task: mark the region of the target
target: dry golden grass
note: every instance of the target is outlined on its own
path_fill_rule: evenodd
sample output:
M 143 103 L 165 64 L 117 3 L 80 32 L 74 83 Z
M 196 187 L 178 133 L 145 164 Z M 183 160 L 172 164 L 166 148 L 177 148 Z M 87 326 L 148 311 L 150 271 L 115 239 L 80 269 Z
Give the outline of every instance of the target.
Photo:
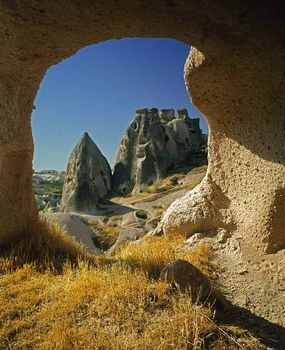
M 190 261 L 210 276 L 212 272 L 211 253 L 205 245 L 190 254 L 179 249 L 180 240 L 172 241 L 161 238 L 148 239 L 140 246 L 128 247 L 118 255 L 113 262 L 106 259 L 96 260 L 83 253 L 80 246 L 76 245 L 72 240 L 66 239 L 58 228 L 42 223 L 40 232 L 43 237 L 39 238 L 34 235 L 17 243 L 14 249 L 1 253 L 0 268 L 2 275 L 0 279 L 0 349 L 26 350 L 37 349 L 50 350 L 143 349 L 194 349 L 240 349 L 236 341 L 237 337 L 243 339 L 244 349 L 262 349 L 256 340 L 250 337 L 247 332 L 236 331 L 219 326 L 214 322 L 212 311 L 204 306 L 193 305 L 187 295 L 169 293 L 169 286 L 165 283 L 152 278 L 156 276 L 161 268 L 170 261 L 179 257 Z
M 146 192 L 151 193 L 157 193 L 166 191 L 178 185 L 179 178 L 180 179 L 181 179 L 186 175 L 184 174 L 176 174 L 169 176 L 166 178 L 157 183 L 154 184 L 146 188 Z
M 97 221 L 96 222 L 94 221 L 91 225 L 92 229 L 97 233 L 94 237 L 94 243 L 98 246 L 104 251 L 105 251 L 111 247 L 116 241 L 122 228 L 120 225 L 115 226 L 102 224 Z
M 33 264 L 37 269 L 42 270 L 49 269 L 53 270 L 62 269 L 62 262 L 67 260 L 71 263 L 76 265 L 80 259 L 91 261 L 95 261 L 94 257 L 85 251 L 85 249 L 78 243 L 70 237 L 66 235 L 60 226 L 54 223 L 49 222 L 42 218 L 39 222 L 37 231 L 36 233 L 30 232 L 23 234 L 20 238 L 12 242 L 5 247 L 1 247 L 0 262 L 0 274 L 8 272 L 13 269 L 18 268 L 26 264 Z
M 1 349 L 6 349 L 10 347 L 14 349 L 90 349 L 131 349 L 169 349 L 172 343 L 177 348 L 184 349 L 186 344 L 192 341 L 192 337 L 200 338 L 200 334 L 208 334 L 216 328 L 211 322 L 207 327 L 203 312 L 211 317 L 210 310 L 201 310 L 201 314 L 195 314 L 195 308 L 184 296 L 169 296 L 167 292 L 167 285 L 160 282 L 150 281 L 143 272 L 133 272 L 115 267 L 109 270 L 99 269 L 89 269 L 83 266 L 76 272 L 67 267 L 62 275 L 54 275 L 50 273 L 39 273 L 29 266 L 24 266 L 21 270 L 4 277 L 1 286 L 0 308 L 1 324 L 0 338 Z
M 185 250 L 181 246 L 183 239 L 182 237 L 175 237 L 170 239 L 162 237 L 154 237 L 146 239 L 139 244 L 132 244 L 127 246 L 117 254 L 117 258 L 132 268 L 138 268 L 147 273 L 150 278 L 158 278 L 163 267 L 164 267 L 169 263 L 177 259 L 183 259 L 188 261 L 200 269 L 204 274 L 213 279 L 215 276 L 215 270 L 212 262 L 212 255 L 209 247 L 205 245 L 201 245 L 194 251 Z
M 205 174 L 207 169 L 207 165 L 203 165 L 192 170 L 186 175 L 184 174 L 175 174 L 168 177 L 162 180 L 158 183 L 152 185 L 146 188 L 145 192 L 134 194 L 136 195 L 130 195 L 126 197 L 112 197 L 110 200 L 115 203 L 120 204 L 137 204 L 143 202 L 149 202 L 154 201 L 158 199 L 167 194 L 178 191 L 184 189 L 190 190 L 197 186 L 201 181 Z M 182 185 L 178 185 L 178 180 L 186 177 L 184 176 L 188 176 L 188 182 Z

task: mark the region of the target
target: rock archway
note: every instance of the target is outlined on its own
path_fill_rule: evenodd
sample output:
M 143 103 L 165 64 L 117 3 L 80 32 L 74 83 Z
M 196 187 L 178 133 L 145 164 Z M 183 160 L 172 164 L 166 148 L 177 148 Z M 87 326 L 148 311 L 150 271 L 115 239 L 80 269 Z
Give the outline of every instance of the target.
M 196 190 L 171 206 L 164 218 L 164 231 L 168 233 L 182 231 L 189 233 L 221 227 L 239 231 L 263 250 L 273 252 L 285 246 L 285 223 L 284 206 L 285 188 L 284 145 L 285 135 L 283 63 L 284 51 L 281 26 L 283 18 L 281 1 L 272 5 L 267 1 L 252 2 L 212 1 L 135 1 L 33 1 L 28 3 L 3 1 L 0 8 L 2 20 L 1 24 L 0 91 L 1 96 L 0 113 L 1 122 L 0 131 L 0 244 L 15 237 L 25 230 L 33 228 L 37 221 L 36 207 L 32 191 L 32 168 L 33 146 L 30 119 L 34 100 L 41 81 L 47 69 L 87 45 L 113 38 L 136 37 L 155 37 L 174 38 L 195 46 L 191 51 L 185 67 L 185 80 L 190 94 L 196 107 L 206 115 L 210 129 L 209 154 L 210 163 L 206 178 Z

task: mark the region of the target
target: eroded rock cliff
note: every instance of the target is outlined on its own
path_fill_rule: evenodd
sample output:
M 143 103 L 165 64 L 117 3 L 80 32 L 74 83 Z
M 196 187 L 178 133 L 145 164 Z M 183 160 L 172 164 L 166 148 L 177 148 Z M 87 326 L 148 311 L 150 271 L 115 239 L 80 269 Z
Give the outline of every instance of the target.
M 199 119 L 190 119 L 186 109 L 178 110 L 178 118 L 175 118 L 174 110 L 172 109 L 158 111 L 155 107 L 151 109 L 141 109 L 136 111 L 136 116 L 126 131 L 122 139 L 115 164 L 112 183 L 113 190 L 118 193 L 124 194 L 130 192 L 134 193 L 145 190 L 149 186 L 157 182 L 169 174 L 169 172 L 179 168 L 206 162 L 206 153 L 202 151 L 206 146 L 206 142 L 199 125 Z M 198 155 L 194 155 L 198 151 Z

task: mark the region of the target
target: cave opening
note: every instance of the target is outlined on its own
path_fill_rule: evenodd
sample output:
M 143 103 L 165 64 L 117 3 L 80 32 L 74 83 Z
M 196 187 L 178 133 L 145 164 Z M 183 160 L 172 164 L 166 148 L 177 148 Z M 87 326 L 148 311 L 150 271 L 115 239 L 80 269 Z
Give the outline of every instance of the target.
M 190 47 L 179 41 L 171 39 L 136 39 L 109 40 L 105 42 L 85 47 L 72 56 L 49 69 L 38 92 L 32 117 L 33 134 L 35 142 L 34 175 L 34 186 L 40 210 L 44 209 L 50 198 L 40 189 L 41 185 L 52 185 L 54 193 L 58 199 L 56 204 L 58 209 L 60 197 L 60 188 L 64 180 L 67 161 L 71 151 L 82 134 L 87 132 L 101 151 L 109 163 L 111 168 L 117 169 L 115 158 L 120 148 L 120 142 L 129 124 L 137 133 L 142 128 L 141 144 L 145 145 L 151 134 L 149 125 L 140 125 L 139 120 L 131 122 L 138 110 L 145 108 L 151 110 L 158 108 L 159 119 L 166 125 L 174 118 L 185 118 L 186 114 L 200 121 L 200 128 L 205 135 L 208 131 L 207 124 L 203 115 L 192 104 L 185 87 L 183 69 Z M 162 138 L 167 145 L 173 143 L 172 137 L 163 130 L 164 135 L 153 135 L 156 144 Z M 115 188 L 123 195 L 127 195 L 130 189 L 129 180 L 120 184 Z M 151 186 L 158 179 L 153 178 L 140 181 L 141 187 Z M 100 175 L 104 180 L 104 185 L 108 187 L 107 174 L 101 168 Z M 178 166 L 173 166 L 173 159 L 167 169 L 177 170 Z M 184 119 L 185 125 L 189 125 L 189 132 L 193 133 L 190 122 Z M 181 134 L 177 126 L 173 126 L 174 133 Z M 140 149 L 141 158 L 145 157 L 145 150 Z M 149 122 L 154 123 L 153 116 L 148 116 Z M 136 181 L 137 174 L 133 174 L 132 181 Z M 52 207 L 56 202 L 51 197 Z M 183 135 L 183 142 L 189 139 Z M 143 192 L 142 188 L 138 188 L 138 192 Z M 178 136 L 177 143 L 181 142 Z

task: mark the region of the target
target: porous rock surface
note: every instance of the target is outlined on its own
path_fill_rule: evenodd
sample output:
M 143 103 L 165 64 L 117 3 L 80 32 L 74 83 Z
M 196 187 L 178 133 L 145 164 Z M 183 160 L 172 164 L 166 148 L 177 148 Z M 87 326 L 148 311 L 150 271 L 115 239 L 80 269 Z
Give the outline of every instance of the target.
M 150 109 L 141 109 L 136 111 L 136 116 L 127 129 L 122 139 L 114 167 L 112 182 L 112 187 L 115 192 L 123 194 L 130 192 L 134 193 L 142 191 L 151 185 L 159 181 L 168 175 L 172 170 L 192 165 L 200 165 L 206 163 L 206 153 L 201 151 L 206 148 L 206 142 L 199 125 L 199 119 L 191 119 L 186 109 L 178 110 L 178 118 L 175 118 L 175 114 L 173 109 L 162 109 L 159 114 L 156 108 Z M 194 157 L 193 152 L 199 153 Z
M 10 2 L 3 2 L 0 8 L 2 19 L 0 30 L 2 39 L 0 62 L 1 83 L 0 88 L 1 99 L 0 160 L 1 177 L 0 186 L 0 213 L 1 217 L 0 244 L 26 230 L 35 228 L 37 214 L 36 203 L 32 190 L 32 169 L 33 147 L 30 119 L 34 100 L 41 81 L 48 68 L 73 54 L 84 46 L 113 38 L 136 37 L 154 37 L 173 38 L 193 45 L 185 67 L 185 80 L 194 104 L 207 118 L 210 130 L 208 149 L 209 167 L 202 196 L 207 197 L 213 184 L 219 188 L 227 203 L 214 203 L 217 213 L 232 221 L 254 245 L 258 249 L 268 252 L 278 251 L 285 246 L 285 211 L 284 120 L 284 81 L 283 77 L 284 59 L 284 4 L 280 2 L 273 3 L 263 0 L 254 3 L 221 1 L 217 3 L 210 1 L 186 0 L 165 2 L 161 0 L 144 5 L 144 3 L 121 1 L 119 5 L 112 0 L 95 2 L 90 1 Z M 169 208 L 168 214 L 173 210 L 182 220 L 172 225 L 167 214 L 164 220 L 166 230 L 179 230 L 180 223 L 185 226 L 193 207 L 189 196 L 182 201 L 190 201 L 184 217 L 175 206 Z M 190 220 L 189 232 L 192 224 Z
M 244 237 L 258 250 L 273 253 L 285 247 L 285 216 L 280 213 L 284 211 L 285 196 L 284 155 L 285 138 L 284 119 L 278 93 L 273 97 L 267 86 L 279 86 L 281 90 L 285 88 L 278 78 L 273 82 L 273 73 L 262 69 L 267 59 L 256 59 L 255 67 L 259 67 L 258 71 L 262 70 L 262 74 L 258 75 L 251 65 L 247 67 L 241 58 L 235 60 L 235 68 L 240 64 L 239 75 L 229 63 L 222 78 L 223 88 L 217 86 L 214 76 L 222 76 L 221 66 L 217 66 L 209 73 L 205 56 L 196 49 L 192 47 L 185 66 L 185 80 L 193 101 L 205 115 L 208 121 L 210 130 L 208 149 L 209 165 L 207 174 L 201 185 L 196 189 L 171 205 L 164 216 L 163 221 L 164 231 L 167 233 L 183 231 L 189 234 L 218 227 L 227 227 L 234 232 L 243 232 Z M 264 99 L 258 104 L 257 90 Z M 236 83 L 231 86 L 227 84 L 228 78 L 232 83 L 236 78 Z M 272 69 L 278 71 L 277 64 L 274 64 Z M 218 97 L 224 96 L 216 104 Z M 206 222 L 213 223 L 205 227 Z M 267 84 L 262 77 L 267 78 Z
M 137 2 L 108 0 L 104 1 L 26 1 L 2 1 L 0 5 L 1 20 L 0 91 L 1 98 L 0 119 L 0 245 L 20 235 L 23 231 L 36 229 L 37 217 L 36 203 L 32 190 L 32 172 L 33 144 L 31 128 L 31 114 L 38 88 L 48 68 L 73 54 L 85 46 L 107 40 L 128 37 L 150 37 L 173 38 L 192 46 L 184 71 L 187 88 L 194 104 L 206 117 L 210 130 L 208 146 L 209 169 L 201 187 L 193 193 L 181 199 L 183 205 L 173 204 L 168 210 L 163 220 L 164 232 L 179 232 L 180 226 L 191 234 L 199 231 L 199 219 L 192 225 L 193 211 L 200 212 L 202 228 L 212 220 L 214 211 L 218 218 L 212 224 L 230 227 L 230 234 L 241 238 L 241 254 L 244 260 L 248 253 L 244 247 L 250 247 L 251 252 L 274 253 L 285 247 L 285 126 L 284 35 L 284 2 L 263 0 L 257 1 L 238 1 L 183 0 L 165 1 Z M 181 218 L 172 223 L 172 217 Z
M 86 131 L 77 144 L 69 157 L 63 189 L 62 198 L 60 206 L 60 211 L 65 212 L 95 213 L 100 199 L 104 198 L 111 188 L 111 170 L 108 162 Z

